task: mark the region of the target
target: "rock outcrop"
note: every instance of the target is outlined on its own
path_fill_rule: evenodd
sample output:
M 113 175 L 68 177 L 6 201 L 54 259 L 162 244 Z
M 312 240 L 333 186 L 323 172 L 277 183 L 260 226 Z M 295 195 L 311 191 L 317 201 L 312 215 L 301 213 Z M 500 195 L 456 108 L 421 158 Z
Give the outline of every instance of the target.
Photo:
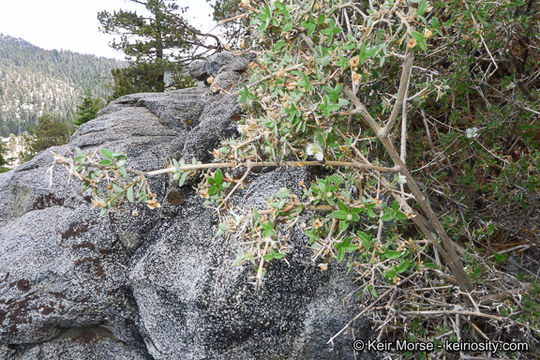
M 210 160 L 210 153 L 221 139 L 237 135 L 235 122 L 240 111 L 235 97 L 211 92 L 207 86 L 161 93 L 149 93 L 124 96 L 103 109 L 97 118 L 81 126 L 67 145 L 45 151 L 17 169 L 0 175 L 0 359 L 353 359 L 352 334 L 338 337 L 332 350 L 325 343 L 353 317 L 358 309 L 342 300 L 354 292 L 355 287 L 342 269 L 331 267 L 324 272 L 312 263 L 304 235 L 298 229 L 292 238 L 294 251 L 287 255 L 288 262 L 272 262 L 262 289 L 258 292 L 248 280 L 254 274 L 251 266 L 232 267 L 238 244 L 216 237 L 217 219 L 188 185 L 180 189 L 183 204 L 166 204 L 167 211 L 150 210 L 140 205 L 138 217 L 131 216 L 131 209 L 120 209 L 101 216 L 92 208 L 76 182 L 67 183 L 67 175 L 59 170 L 53 173 L 51 188 L 47 172 L 55 152 L 66 154 L 75 147 L 92 151 L 102 147 L 127 153 L 130 167 L 144 171 L 166 167 L 171 158 Z M 269 169 L 250 176 L 248 188 L 235 194 L 232 200 L 238 206 L 251 207 L 283 186 L 299 193 L 298 182 L 306 178 L 305 170 Z M 238 84 L 249 61 L 225 52 L 191 66 L 191 72 L 200 80 L 212 75 L 221 87 L 230 88 Z M 152 179 L 151 187 L 163 203 L 170 188 L 168 177 Z M 368 323 L 361 318 L 355 325 L 357 339 L 367 337 Z

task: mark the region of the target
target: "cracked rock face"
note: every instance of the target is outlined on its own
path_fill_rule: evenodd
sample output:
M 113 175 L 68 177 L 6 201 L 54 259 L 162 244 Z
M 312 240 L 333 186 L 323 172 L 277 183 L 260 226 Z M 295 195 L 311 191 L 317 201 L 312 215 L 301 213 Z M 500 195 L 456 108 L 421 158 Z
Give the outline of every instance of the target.
M 51 188 L 46 172 L 56 152 L 66 155 L 74 146 L 91 152 L 103 147 L 128 154 L 128 166 L 144 171 L 167 167 L 171 158 L 184 157 L 188 163 L 192 157 L 204 162 L 211 160 L 210 153 L 222 139 L 237 135 L 235 122 L 240 111 L 235 98 L 213 93 L 205 86 L 162 93 L 133 94 L 120 98 L 101 110 L 97 118 L 79 127 L 68 145 L 49 149 L 22 166 L 0 176 L 0 359 L 353 359 L 351 334 L 336 339 L 332 352 L 325 342 L 359 311 L 351 304 L 345 306 L 343 299 L 354 291 L 354 286 L 342 269 L 332 268 L 322 273 L 311 261 L 306 239 L 300 230 L 294 232 L 291 241 L 294 251 L 286 257 L 289 262 L 272 262 L 263 289 L 256 291 L 248 278 L 254 274 L 251 265 L 232 267 L 238 244 L 215 236 L 218 220 L 188 185 L 179 189 L 183 202 L 167 204 L 166 195 L 172 190 L 167 177 L 153 178 L 150 185 L 168 211 L 153 211 L 139 205 L 139 217 L 131 216 L 131 208 L 118 209 L 100 217 L 76 182 L 67 182 L 66 173 L 58 168 L 53 174 Z M 307 179 L 305 170 L 268 169 L 249 176 L 249 185 L 230 199 L 238 207 L 260 206 L 265 198 L 284 186 L 298 192 L 298 181 Z M 229 85 L 234 87 L 250 60 L 221 52 L 192 68 L 201 75 L 233 80 Z M 355 325 L 357 338 L 368 336 L 368 324 L 360 319 Z

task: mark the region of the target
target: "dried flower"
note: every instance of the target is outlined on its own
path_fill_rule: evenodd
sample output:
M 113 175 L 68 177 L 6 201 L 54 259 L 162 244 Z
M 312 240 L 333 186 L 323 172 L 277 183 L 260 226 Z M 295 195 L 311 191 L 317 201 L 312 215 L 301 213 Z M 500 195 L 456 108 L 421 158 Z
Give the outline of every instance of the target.
M 224 45 L 224 49 L 228 51 L 229 51 L 231 47 L 230 44 L 229 45 L 228 43 Z
M 161 206 L 154 197 L 153 199 L 147 200 L 147 202 L 146 202 L 149 209 L 153 209 L 161 207 Z
M 208 191 L 205 189 L 201 189 L 199 192 L 201 196 L 201 197 L 206 198 L 208 198 Z
M 424 32 L 424 36 L 426 39 L 431 37 L 432 35 L 432 31 L 428 29 L 425 29 Z
M 408 48 L 413 48 L 417 45 L 417 41 L 413 38 L 412 37 L 410 38 L 409 39 L 407 44 Z
M 293 82 L 294 83 L 290 83 L 286 84 L 286 89 L 289 90 L 294 90 L 296 88 L 297 84 Z
M 359 64 L 360 60 L 358 56 L 353 56 L 349 61 L 349 63 L 351 67 L 353 70 L 356 69 Z
M 352 74 L 352 79 L 355 84 L 359 84 L 361 78 L 360 74 L 357 73 L 353 71 Z
M 93 198 L 92 201 L 92 208 L 105 208 L 106 206 L 106 202 L 102 199 L 98 197 L 99 198 Z
M 394 284 L 398 284 L 400 282 L 400 278 L 397 276 L 393 278 L 393 282 Z
M 213 84 L 214 80 L 214 78 L 215 77 L 211 76 L 209 77 L 208 77 L 206 81 L 207 81 L 208 84 Z
M 313 227 L 316 229 L 322 228 L 323 224 L 319 218 L 316 218 L 313 223 Z
M 308 144 L 307 149 L 307 154 L 310 156 L 314 156 L 316 160 L 321 161 L 324 159 L 324 156 L 322 148 L 319 145 L 315 144 Z
M 280 68 L 275 74 L 275 78 L 277 79 L 283 77 L 285 73 L 285 70 L 282 68 Z
M 322 264 L 318 264 L 318 266 L 321 270 L 322 271 L 326 271 L 328 268 L 328 264 L 326 263 L 320 263 Z
M 242 0 L 241 2 L 242 6 L 247 7 L 251 6 L 250 5 L 250 0 Z

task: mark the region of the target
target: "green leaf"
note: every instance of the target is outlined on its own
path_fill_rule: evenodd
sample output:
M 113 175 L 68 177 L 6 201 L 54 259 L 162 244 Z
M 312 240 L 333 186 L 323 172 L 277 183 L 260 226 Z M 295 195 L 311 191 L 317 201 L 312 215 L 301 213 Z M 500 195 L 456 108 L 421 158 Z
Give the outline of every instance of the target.
M 239 248 L 236 259 L 233 261 L 232 266 L 237 266 L 241 264 L 244 260 L 245 259 L 244 252 L 240 249 Z
M 112 161 L 108 159 L 104 159 L 100 161 L 99 164 L 104 166 L 108 166 L 112 165 Z
M 307 35 L 310 36 L 312 35 L 314 30 L 315 30 L 316 24 L 312 22 L 308 21 L 310 22 L 303 22 L 301 25 L 302 27 L 307 29 Z
M 343 260 L 345 253 L 344 249 L 342 248 L 341 248 L 338 250 L 337 261 L 340 262 Z
M 289 192 L 287 188 L 286 187 L 282 187 L 277 193 L 276 191 L 275 197 L 282 199 L 287 197 L 289 196 Z
M 353 252 L 357 250 L 356 246 L 352 244 L 350 244 L 350 240 L 352 240 L 348 237 L 341 242 L 334 245 L 336 249 L 337 251 L 338 249 L 338 254 L 337 259 L 339 263 L 344 257 L 345 253 L 349 252 Z
M 497 264 L 500 265 L 505 261 L 508 256 L 508 254 L 502 254 L 494 253 L 494 257 Z
M 127 179 L 128 178 L 128 174 L 126 169 L 124 167 L 120 167 L 118 170 L 124 179 Z
M 214 180 L 216 185 L 218 185 L 222 184 L 223 180 L 223 175 L 221 169 L 217 169 L 215 172 L 213 179 Z
M 427 47 L 424 38 L 423 34 L 417 31 L 412 31 L 411 34 L 411 36 L 415 39 L 422 50 L 427 50 Z
M 391 212 L 387 212 L 389 213 L 386 213 L 380 218 L 384 221 L 389 221 L 393 220 L 393 219 L 395 215 L 395 213 Z
M 418 8 L 417 12 L 419 16 L 421 16 L 425 13 L 427 5 L 427 0 L 422 0 L 419 5 Z
M 291 22 L 287 23 L 282 27 L 282 32 L 284 32 L 284 33 L 289 31 L 293 28 L 294 24 Z
M 348 208 L 342 201 L 338 200 L 337 204 L 339 209 L 343 211 L 348 212 L 349 209 Z
M 398 266 L 396 268 L 397 273 L 401 273 L 406 271 L 408 268 L 410 264 L 409 260 L 405 260 Z
M 347 252 L 353 252 L 357 250 L 358 249 L 356 245 L 350 244 L 351 245 L 344 246 L 343 249 Z
M 127 197 L 130 202 L 134 202 L 134 198 L 133 187 L 129 187 L 127 190 Z
M 384 271 L 384 276 L 388 279 L 392 279 L 396 277 L 397 276 L 397 272 L 393 269 L 391 269 L 389 270 L 385 272 Z
M 338 210 L 336 211 L 335 211 L 331 214 L 334 218 L 342 220 L 345 220 L 348 214 L 348 212 L 343 210 Z
M 402 252 L 396 251 L 397 250 L 386 249 L 384 253 L 384 256 L 388 259 L 394 259 L 398 258 L 402 256 Z
M 349 227 L 349 222 L 345 221 L 340 221 L 339 224 L 339 231 L 342 232 L 346 231 Z
M 265 30 L 270 24 L 272 19 L 272 13 L 271 9 L 267 3 L 260 11 L 259 17 L 262 23 L 263 23 L 261 26 L 261 30 Z
M 440 27 L 440 23 L 437 17 L 433 17 L 431 20 L 431 27 L 434 29 L 438 29 Z
M 184 185 L 189 175 L 187 172 L 183 172 L 178 181 L 178 186 L 181 187 Z
M 109 159 L 113 159 L 113 155 L 112 151 L 111 151 L 107 149 L 104 148 L 100 150 L 101 154 L 106 158 Z
M 366 54 L 366 58 L 370 58 L 374 56 L 377 52 L 378 51 L 378 47 L 372 47 L 368 50 L 367 50 Z
M 398 211 L 396 214 L 396 218 L 401 221 L 403 221 L 408 220 L 407 215 L 405 213 Z
M 285 43 L 283 40 L 281 40 L 277 42 L 276 43 L 273 48 L 272 50 L 273 52 L 277 52 L 281 51 L 282 47 L 286 44 Z
M 286 8 L 284 4 L 279 1 L 275 1 L 274 4 L 275 8 L 277 9 L 279 13 L 284 13 L 286 10 Z
M 115 192 L 119 193 L 124 191 L 124 189 L 120 186 L 115 183 L 112 183 L 112 187 Z
M 370 240 L 370 236 L 367 234 L 361 231 L 358 231 L 357 234 L 357 236 L 363 241 L 361 242 L 368 241 Z

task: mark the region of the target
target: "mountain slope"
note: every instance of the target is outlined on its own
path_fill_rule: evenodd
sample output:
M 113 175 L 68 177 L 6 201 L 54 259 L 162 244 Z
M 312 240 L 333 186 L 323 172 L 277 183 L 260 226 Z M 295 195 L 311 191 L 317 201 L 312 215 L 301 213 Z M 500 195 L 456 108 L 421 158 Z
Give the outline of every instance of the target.
M 0 136 L 7 136 L 11 133 L 19 134 L 30 129 L 36 124 L 39 117 L 45 113 L 52 113 L 66 123 L 73 122 L 76 106 L 87 88 L 94 97 L 104 97 L 109 93 L 106 85 L 110 80 L 110 69 L 126 66 L 124 62 L 88 55 L 84 55 L 67 51 L 45 50 L 35 46 L 23 40 L 0 34 Z

